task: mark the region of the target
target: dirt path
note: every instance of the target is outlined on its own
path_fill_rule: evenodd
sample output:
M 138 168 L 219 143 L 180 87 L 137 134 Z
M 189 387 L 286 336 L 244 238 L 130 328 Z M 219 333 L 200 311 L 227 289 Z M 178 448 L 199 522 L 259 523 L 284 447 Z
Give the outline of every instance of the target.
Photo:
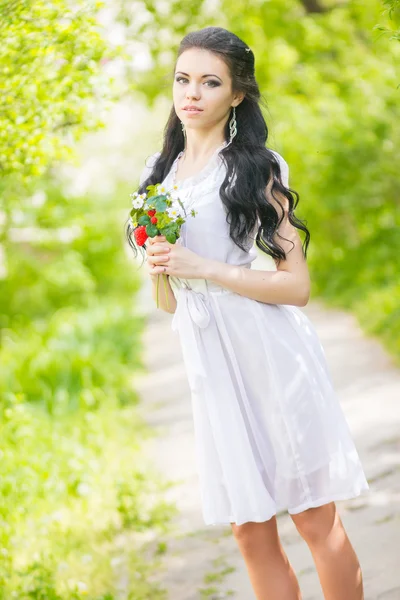
M 304 310 L 314 323 L 326 352 L 335 386 L 362 460 L 371 489 L 370 493 L 357 499 L 336 503 L 361 562 L 365 584 L 365 600 L 400 600 L 400 373 L 376 341 L 364 337 L 353 317 L 343 312 L 328 310 L 316 302 L 311 302 Z M 145 337 L 146 357 L 149 373 L 136 381 L 142 400 L 139 410 L 158 434 L 147 446 L 148 457 L 167 477 L 180 481 L 167 495 L 178 504 L 179 515 L 174 521 L 175 533 L 171 535 L 163 570 L 158 577 L 167 589 L 171 600 L 221 599 L 231 597 L 241 600 L 254 600 L 245 567 L 229 527 L 206 527 L 202 520 L 195 462 L 190 396 L 182 361 L 178 338 L 170 328 L 172 316 L 154 309 L 149 287 L 145 282 L 140 297 L 141 308 L 148 316 L 148 325 Z M 278 516 L 279 529 L 284 546 L 299 578 L 304 600 L 322 600 L 322 594 L 310 553 L 287 514 Z M 254 266 L 261 269 L 265 263 L 260 256 Z

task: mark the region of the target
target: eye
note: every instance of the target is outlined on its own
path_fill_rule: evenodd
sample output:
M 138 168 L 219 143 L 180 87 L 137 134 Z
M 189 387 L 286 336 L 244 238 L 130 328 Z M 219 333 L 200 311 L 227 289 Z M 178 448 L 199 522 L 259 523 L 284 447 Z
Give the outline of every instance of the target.
M 203 83 L 208 84 L 210 84 L 209 87 L 216 87 L 220 85 L 220 82 L 219 82 L 215 80 L 207 80 L 207 81 Z M 183 82 L 187 82 L 188 80 L 187 78 L 182 76 L 177 76 L 179 77 L 176 77 L 175 81 L 179 83 Z

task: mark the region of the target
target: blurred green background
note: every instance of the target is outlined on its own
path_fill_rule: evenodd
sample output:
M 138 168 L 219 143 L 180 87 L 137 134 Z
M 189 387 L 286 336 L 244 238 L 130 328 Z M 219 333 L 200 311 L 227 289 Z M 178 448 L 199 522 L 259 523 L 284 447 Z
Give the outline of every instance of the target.
M 0 435 L 1 439 L 0 520 L 0 599 L 141 599 L 166 597 L 150 577 L 166 547 L 161 537 L 174 510 L 159 492 L 165 483 L 143 466 L 139 448 L 149 432 L 137 415 L 134 375 L 141 370 L 143 318 L 134 301 L 142 278 L 123 241 L 123 227 L 129 207 L 129 193 L 135 189 L 146 157 L 160 148 L 164 125 L 170 108 L 173 62 L 178 42 L 188 31 L 212 24 L 228 28 L 244 39 L 256 55 L 256 76 L 268 105 L 269 146 L 279 151 L 290 166 L 290 186 L 300 194 L 298 215 L 306 220 L 312 235 L 308 260 L 313 282 L 312 297 L 353 312 L 367 333 L 378 336 L 397 362 L 400 358 L 400 220 L 399 197 L 400 84 L 399 1 L 290 0 L 248 1 L 245 13 L 240 3 L 189 0 L 114 2 L 16 2 L 0 0 L 0 89 L 0 367 Z M 150 548 L 142 545 L 142 538 L 154 540 Z

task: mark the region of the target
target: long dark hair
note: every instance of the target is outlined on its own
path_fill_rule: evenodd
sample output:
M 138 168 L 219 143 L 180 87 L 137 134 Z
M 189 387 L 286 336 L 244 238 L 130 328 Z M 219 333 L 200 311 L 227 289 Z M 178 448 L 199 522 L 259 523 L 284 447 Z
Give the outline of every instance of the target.
M 181 41 L 178 51 L 177 58 L 185 51 L 192 48 L 204 49 L 214 53 L 226 62 L 232 79 L 232 92 L 244 92 L 244 98 L 236 108 L 237 133 L 232 142 L 219 153 L 226 167 L 226 175 L 219 192 L 227 213 L 227 221 L 230 226 L 230 237 L 243 250 L 248 250 L 248 237 L 254 234 L 258 218 L 260 223 L 255 239 L 258 247 L 277 261 L 286 259 L 285 251 L 273 238 L 275 233 L 284 240 L 277 230 L 284 216 L 283 211 L 280 217 L 272 204 L 267 200 L 265 192 L 267 184 L 273 198 L 283 207 L 275 192 L 282 194 L 288 201 L 288 219 L 292 225 L 305 233 L 303 252 L 306 257 L 310 234 L 305 224 L 293 214 L 299 200 L 298 192 L 284 186 L 281 176 L 280 164 L 273 152 L 266 147 L 268 129 L 260 108 L 260 103 L 264 103 L 255 76 L 255 59 L 253 53 L 240 38 L 233 33 L 221 27 L 207 27 L 200 30 L 188 33 Z M 150 175 L 139 187 L 139 193 L 144 193 L 148 185 L 162 182 L 170 170 L 175 159 L 180 151 L 184 150 L 185 141 L 180 121 L 173 105 L 164 130 L 163 147 Z M 126 234 L 129 242 L 135 253 L 136 249 L 132 239 L 133 227 L 128 221 Z M 224 132 L 226 141 L 230 136 L 228 118 Z

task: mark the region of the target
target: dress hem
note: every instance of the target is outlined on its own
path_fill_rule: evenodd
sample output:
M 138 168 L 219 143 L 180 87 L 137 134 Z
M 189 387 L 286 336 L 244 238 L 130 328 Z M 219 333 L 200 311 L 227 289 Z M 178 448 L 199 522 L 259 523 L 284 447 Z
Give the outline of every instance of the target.
M 357 492 L 346 493 L 333 495 L 328 498 L 325 498 L 314 501 L 304 503 L 296 507 L 289 509 L 282 509 L 275 511 L 269 516 L 256 516 L 240 523 L 239 525 L 249 522 L 261 523 L 269 520 L 274 516 L 282 512 L 286 512 L 289 514 L 297 514 L 306 510 L 324 505 L 334 501 L 353 499 L 358 497 L 369 491 L 369 485 L 363 487 Z M 233 517 L 228 517 L 228 520 L 223 520 L 212 522 L 205 522 L 205 526 L 219 526 L 235 524 L 236 523 Z

